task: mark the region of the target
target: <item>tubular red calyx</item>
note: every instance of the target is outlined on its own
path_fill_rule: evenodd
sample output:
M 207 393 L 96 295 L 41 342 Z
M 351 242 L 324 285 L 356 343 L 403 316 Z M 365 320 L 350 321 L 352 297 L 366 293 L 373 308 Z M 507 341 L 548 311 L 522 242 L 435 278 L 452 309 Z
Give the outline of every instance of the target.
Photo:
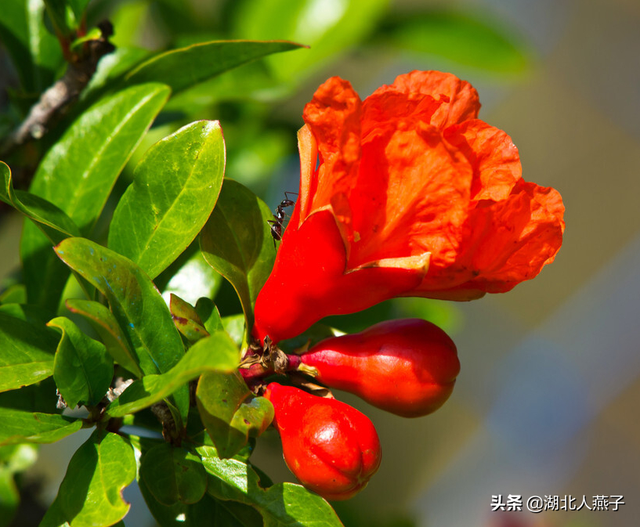
M 341 389 L 357 395 L 376 407 L 404 417 L 417 417 L 429 414 L 441 407 L 451 394 L 460 368 L 455 345 L 445 332 L 433 324 L 420 319 L 404 319 L 381 322 L 360 333 L 327 339 L 319 343 L 301 356 L 299 370 L 313 376 L 331 388 Z
M 329 500 L 347 500 L 365 487 L 380 465 L 381 451 L 377 432 L 369 419 L 357 410 L 337 400 L 318 397 L 293 387 L 272 383 L 267 386 L 264 396 L 272 402 L 275 410 L 274 424 L 281 435 L 284 459 L 291 471 L 305 487 Z

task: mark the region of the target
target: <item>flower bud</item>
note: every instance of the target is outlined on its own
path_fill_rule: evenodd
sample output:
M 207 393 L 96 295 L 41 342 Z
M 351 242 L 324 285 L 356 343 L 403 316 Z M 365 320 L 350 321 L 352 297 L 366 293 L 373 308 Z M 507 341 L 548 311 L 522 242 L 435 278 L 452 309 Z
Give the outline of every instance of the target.
M 299 369 L 313 376 L 331 388 L 340 389 L 357 395 L 374 406 L 404 417 L 419 417 L 433 412 L 443 405 L 452 392 L 460 367 L 455 345 L 445 332 L 433 324 L 420 319 L 403 319 L 387 321 L 377 324 L 360 333 L 330 338 L 322 341 L 301 356 Z
M 267 386 L 264 396 L 271 401 L 275 410 L 274 424 L 280 433 L 285 462 L 297 479 L 308 489 L 329 500 L 347 500 L 365 487 L 380 465 L 381 453 L 378 435 L 371 421 L 357 410 L 337 400 L 318 397 L 293 387 L 272 383 Z

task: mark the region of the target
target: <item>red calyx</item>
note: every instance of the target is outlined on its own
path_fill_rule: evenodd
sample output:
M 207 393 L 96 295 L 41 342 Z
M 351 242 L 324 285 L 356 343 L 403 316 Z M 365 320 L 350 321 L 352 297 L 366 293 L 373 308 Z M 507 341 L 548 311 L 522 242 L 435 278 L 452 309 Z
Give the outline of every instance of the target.
M 383 322 L 375 325 L 360 333 L 326 339 L 300 356 L 300 370 L 310 374 L 329 387 L 344 390 L 359 396 L 374 406 L 404 417 L 417 417 L 426 415 L 438 409 L 451 395 L 460 366 L 455 345 L 445 332 L 433 324 L 420 319 L 403 319 Z
M 357 410 L 337 400 L 318 397 L 293 387 L 272 383 L 267 386 L 264 396 L 271 401 L 275 410 L 274 424 L 280 433 L 285 461 L 290 470 L 305 487 L 329 500 L 347 500 L 365 487 L 380 465 L 381 453 L 378 435 L 371 421 Z

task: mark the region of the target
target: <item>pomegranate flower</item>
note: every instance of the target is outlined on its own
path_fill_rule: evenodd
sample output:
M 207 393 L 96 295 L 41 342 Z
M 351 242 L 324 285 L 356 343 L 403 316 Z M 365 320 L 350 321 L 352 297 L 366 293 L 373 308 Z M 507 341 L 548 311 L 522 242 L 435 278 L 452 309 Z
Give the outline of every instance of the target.
M 451 74 L 416 71 L 398 77 L 391 86 L 382 86 L 362 102 L 349 83 L 335 76 L 322 84 L 304 110 L 305 125 L 298 134 L 301 167 L 300 194 L 280 245 L 273 271 L 258 296 L 255 309 L 257 337 L 277 341 L 295 336 L 323 317 L 360 311 L 384 300 L 399 296 L 416 296 L 454 300 L 471 300 L 489 293 L 507 292 L 520 282 L 535 277 L 544 265 L 552 262 L 562 242 L 564 205 L 558 191 L 523 181 L 518 151 L 506 133 L 477 119 L 480 103 L 475 88 Z

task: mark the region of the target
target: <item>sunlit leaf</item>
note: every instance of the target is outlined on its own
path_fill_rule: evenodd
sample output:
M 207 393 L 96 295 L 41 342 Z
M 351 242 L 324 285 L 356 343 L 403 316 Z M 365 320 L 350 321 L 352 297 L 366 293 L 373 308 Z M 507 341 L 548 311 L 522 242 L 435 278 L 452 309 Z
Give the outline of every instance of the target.
M 204 467 L 211 477 L 209 481 L 208 493 L 221 500 L 233 500 L 252 506 L 262 515 L 265 527 L 295 526 L 300 527 L 337 527 L 343 525 L 330 505 L 322 498 L 299 485 L 288 483 L 281 483 L 265 489 L 260 486 L 258 476 L 251 466 L 233 459 L 220 459 L 211 447 L 204 446 L 197 448 L 197 452 L 201 455 Z
M 0 407 L 0 422 L 4 423 L 0 429 L 0 445 L 24 443 L 50 443 L 55 442 L 73 433 L 82 428 L 82 421 L 55 414 L 48 414 Z
M 236 368 L 239 362 L 239 350 L 225 332 L 218 332 L 208 337 L 200 340 L 193 345 L 181 361 L 168 372 L 161 375 L 148 375 L 130 385 L 121 396 L 108 406 L 106 412 L 110 417 L 119 417 L 139 411 L 163 399 L 191 380 L 208 371 L 231 371 Z
M 52 203 L 64 212 L 79 228 L 84 235 L 90 233 L 105 204 L 118 175 L 149 126 L 168 98 L 170 89 L 160 84 L 148 84 L 132 87 L 101 100 L 85 112 L 70 126 L 62 137 L 48 152 L 35 174 L 30 190 L 35 195 Z M 57 260 L 51 250 L 52 243 L 32 225 L 28 223 L 25 227 L 21 243 L 21 254 L 30 303 L 37 303 L 55 310 L 69 272 Z
M 203 323 L 194 307 L 177 296 L 172 294 L 170 298 L 170 309 L 174 323 L 183 336 L 193 343 L 209 335 L 209 333 L 205 328 Z
M 151 278 L 155 278 L 187 248 L 201 230 L 214 207 L 219 194 L 224 174 L 225 160 L 224 138 L 218 121 L 199 121 L 186 126 L 152 146 L 137 166 L 134 173 L 134 180 L 121 199 L 114 213 L 109 233 L 109 248 L 129 258 L 143 269 Z

